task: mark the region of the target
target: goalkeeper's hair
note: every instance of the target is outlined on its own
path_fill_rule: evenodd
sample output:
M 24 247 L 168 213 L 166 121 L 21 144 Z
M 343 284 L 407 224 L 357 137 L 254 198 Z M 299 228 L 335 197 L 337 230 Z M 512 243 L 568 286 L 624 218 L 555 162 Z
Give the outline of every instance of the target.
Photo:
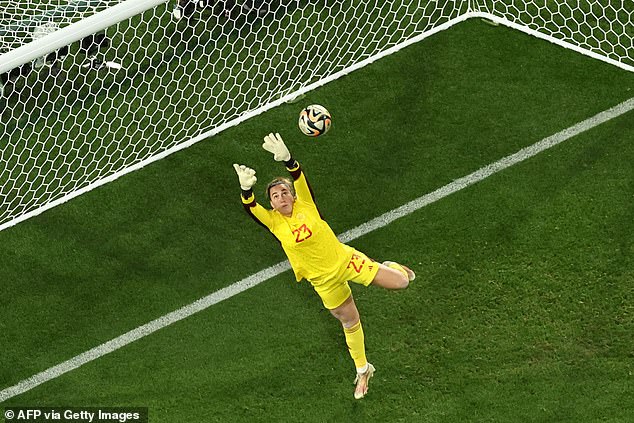
M 268 184 L 266 190 L 267 197 L 268 197 L 270 201 L 270 191 L 274 186 L 281 185 L 286 185 L 293 197 L 297 197 L 292 182 L 288 179 L 284 177 L 277 177 Z

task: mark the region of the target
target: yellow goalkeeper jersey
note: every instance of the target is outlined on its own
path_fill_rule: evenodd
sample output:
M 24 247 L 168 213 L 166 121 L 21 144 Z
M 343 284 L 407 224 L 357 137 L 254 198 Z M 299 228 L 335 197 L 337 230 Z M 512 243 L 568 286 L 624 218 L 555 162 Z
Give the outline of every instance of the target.
M 340 271 L 348 266 L 352 255 L 350 248 L 346 248 L 338 239 L 330 227 L 321 217 L 314 200 L 311 190 L 298 162 L 294 161 L 293 167 L 287 168 L 293 177 L 296 197 L 291 217 L 287 217 L 275 210 L 269 210 L 257 203 L 252 192 L 243 192 L 242 201 L 248 213 L 257 221 L 269 229 L 280 242 L 287 256 L 295 274 L 296 280 L 307 279 L 314 285 L 318 285 L 335 277 Z

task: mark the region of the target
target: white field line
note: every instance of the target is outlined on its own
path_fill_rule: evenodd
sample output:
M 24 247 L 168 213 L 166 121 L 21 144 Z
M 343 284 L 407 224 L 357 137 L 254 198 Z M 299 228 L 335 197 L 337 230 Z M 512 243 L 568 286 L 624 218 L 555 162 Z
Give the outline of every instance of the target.
M 4 389 L 0 393 L 1 402 L 28 391 L 42 384 L 127 345 L 148 335 L 242 292 L 276 276 L 290 269 L 289 263 L 285 261 L 260 271 L 196 301 L 117 337 L 70 359 L 19 382 L 15 385 Z M 468 175 L 458 179 L 434 191 L 379 216 L 338 236 L 344 242 L 348 242 L 387 225 L 397 219 L 408 215 L 451 194 L 476 183 L 500 171 L 532 157 L 543 151 L 614 118 L 634 109 L 634 97 L 624 102 L 508 156 L 486 166 Z

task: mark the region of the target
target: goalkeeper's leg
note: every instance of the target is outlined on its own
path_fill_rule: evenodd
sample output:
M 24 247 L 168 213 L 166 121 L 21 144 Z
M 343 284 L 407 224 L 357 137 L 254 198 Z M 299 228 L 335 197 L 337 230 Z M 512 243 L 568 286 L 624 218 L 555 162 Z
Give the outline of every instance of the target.
M 367 286 L 371 284 L 388 289 L 403 289 L 409 287 L 409 282 L 415 280 L 415 275 L 413 271 L 404 265 L 394 262 L 386 261 L 381 264 L 369 258 L 363 253 L 350 247 L 344 246 L 352 251 L 352 257 L 342 277 L 343 279 Z
M 386 261 L 379 265 L 379 269 L 376 275 L 372 281 L 372 284 L 378 286 L 388 289 L 404 289 L 408 287 L 410 282 L 415 279 L 415 273 L 409 268 L 399 263 L 388 261 Z
M 357 375 L 354 382 L 355 386 L 354 395 L 355 399 L 361 399 L 366 395 L 370 378 L 372 377 L 375 369 L 367 360 L 365 351 L 364 332 L 360 321 L 360 317 L 352 296 L 350 295 L 344 303 L 330 311 L 342 324 L 349 352 L 355 364 Z

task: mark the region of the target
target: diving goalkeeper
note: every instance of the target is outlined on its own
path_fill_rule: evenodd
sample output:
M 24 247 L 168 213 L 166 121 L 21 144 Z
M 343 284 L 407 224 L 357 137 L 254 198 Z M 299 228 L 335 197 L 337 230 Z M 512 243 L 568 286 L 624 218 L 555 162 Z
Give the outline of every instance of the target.
M 381 264 L 369 259 L 366 255 L 339 241 L 330 227 L 322 218 L 314 200 L 313 194 L 300 165 L 291 155 L 279 134 L 269 134 L 264 139 L 263 148 L 273 154 L 275 160 L 284 163 L 294 182 L 284 178 L 276 178 L 265 188 L 272 210 L 268 210 L 256 202 L 252 189 L 257 180 L 254 170 L 243 165 L 233 164 L 242 190 L 242 203 L 247 212 L 260 224 L 267 228 L 280 242 L 289 260 L 297 281 L 305 278 L 310 282 L 325 306 L 342 324 L 347 344 L 357 372 L 354 395 L 355 399 L 361 399 L 367 394 L 369 381 L 376 369 L 366 360 L 364 337 L 359 314 L 348 281 L 367 286 L 371 284 L 390 289 L 405 289 L 415 277 L 414 272 L 405 266 L 387 261 Z

